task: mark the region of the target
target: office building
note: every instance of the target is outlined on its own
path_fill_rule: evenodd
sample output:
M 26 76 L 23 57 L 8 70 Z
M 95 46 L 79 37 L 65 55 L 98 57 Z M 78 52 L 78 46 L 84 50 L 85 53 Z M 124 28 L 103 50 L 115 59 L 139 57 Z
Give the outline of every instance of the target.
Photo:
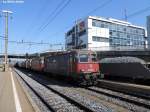
M 75 49 L 77 48 L 97 50 L 112 50 L 118 48 L 122 49 L 127 48 L 125 49 L 136 48 L 143 48 L 145 47 L 146 39 L 146 32 L 145 28 L 140 26 L 134 25 L 128 22 L 115 19 L 111 18 L 107 18 L 90 16 L 82 20 L 77 21 L 73 27 L 67 32 L 65 36 L 66 40 L 66 49 Z

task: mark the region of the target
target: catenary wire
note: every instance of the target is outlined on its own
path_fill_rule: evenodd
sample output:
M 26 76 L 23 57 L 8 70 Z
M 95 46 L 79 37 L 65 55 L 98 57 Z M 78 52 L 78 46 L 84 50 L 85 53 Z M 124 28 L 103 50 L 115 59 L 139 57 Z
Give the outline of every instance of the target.
M 39 28 L 40 31 L 42 28 L 49 20 L 57 11 L 65 2 L 67 0 L 61 0 L 61 1 L 56 7 L 53 12 L 49 14 L 45 21 L 43 23 Z
M 109 0 L 105 1 L 105 2 L 101 4 L 97 7 L 88 12 L 87 14 L 80 18 L 83 19 L 90 14 L 91 14 L 100 9 L 104 7 L 110 3 L 112 2 L 112 0 Z M 49 35 L 52 36 L 66 30 L 66 29 L 71 28 L 69 27 L 73 24 L 72 23 L 74 23 L 73 21 L 71 24 L 71 25 L 66 26 L 64 29 L 54 33 L 55 34 Z
M 71 1 L 72 0 L 68 0 L 64 5 L 61 9 L 60 7 L 60 10 L 47 22 L 48 23 L 44 25 L 40 31 L 41 32 L 52 22 L 53 22 L 58 15 L 66 8 Z

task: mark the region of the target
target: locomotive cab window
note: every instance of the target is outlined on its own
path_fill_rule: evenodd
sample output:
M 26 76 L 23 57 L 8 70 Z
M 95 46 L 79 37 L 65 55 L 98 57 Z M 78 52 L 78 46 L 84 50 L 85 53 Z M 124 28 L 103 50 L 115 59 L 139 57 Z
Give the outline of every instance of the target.
M 88 54 L 79 54 L 79 58 L 80 62 L 88 62 Z
M 92 62 L 96 62 L 97 61 L 97 57 L 96 54 L 91 54 L 91 58 Z

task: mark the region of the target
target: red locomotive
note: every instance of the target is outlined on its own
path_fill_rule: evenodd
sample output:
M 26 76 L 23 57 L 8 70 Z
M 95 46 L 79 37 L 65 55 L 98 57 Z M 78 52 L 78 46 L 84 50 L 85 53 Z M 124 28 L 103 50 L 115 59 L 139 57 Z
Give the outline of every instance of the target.
M 45 57 L 45 63 L 44 72 L 51 73 L 64 76 L 69 77 L 77 81 L 82 85 L 93 84 L 95 84 L 97 80 L 97 78 L 99 74 L 99 66 L 97 62 L 96 55 L 96 53 L 91 51 L 75 50 L 73 51 L 61 52 L 55 53 L 49 56 Z
M 42 71 L 48 73 L 50 73 L 57 76 L 63 76 L 67 78 L 68 80 L 72 79 L 79 83 L 77 84 L 84 85 L 92 85 L 97 83 L 97 78 L 98 78 L 100 74 L 99 69 L 99 65 L 97 61 L 97 56 L 95 52 L 87 50 L 71 50 L 73 51 L 68 51 L 56 52 L 50 53 L 49 56 L 44 57 L 40 58 L 36 58 L 32 59 L 31 63 L 31 67 L 30 68 L 35 71 Z
M 39 57 L 41 58 L 37 57 L 39 58 L 33 58 L 30 63 L 31 63 L 31 65 L 30 69 L 35 71 L 42 72 L 43 72 L 44 68 L 44 57 Z

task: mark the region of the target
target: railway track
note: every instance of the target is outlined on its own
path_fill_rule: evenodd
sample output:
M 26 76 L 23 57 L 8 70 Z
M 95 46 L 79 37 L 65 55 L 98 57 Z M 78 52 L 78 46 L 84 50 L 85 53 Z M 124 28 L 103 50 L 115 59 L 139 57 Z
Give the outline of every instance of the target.
M 108 90 L 102 88 L 96 87 L 83 88 L 77 87 L 73 87 L 69 85 L 65 85 L 64 82 L 60 82 L 55 80 L 47 80 L 47 77 L 43 78 L 43 76 L 41 75 L 25 72 L 23 73 L 35 80 L 39 83 L 43 85 L 45 87 L 49 90 L 55 93 L 56 92 L 60 92 L 56 94 L 58 95 L 61 94 L 63 95 L 59 95 L 64 98 L 67 96 L 69 99 L 73 100 L 73 102 L 68 100 L 69 102 L 79 108 L 79 110 L 87 111 L 104 112 L 114 112 L 118 111 L 123 112 L 131 111 L 141 112 L 150 111 L 149 108 L 149 101 L 144 100 L 146 99 L 142 99 L 138 98 L 136 101 L 136 98 L 138 97 L 135 97 L 125 94 L 114 91 Z M 78 104 L 80 104 L 83 106 L 84 106 L 83 109 L 78 107 Z M 74 102 L 78 103 L 76 104 L 72 103 Z M 89 110 L 84 109 L 85 108 L 88 108 Z M 137 100 L 140 100 L 140 102 L 138 101 Z M 52 88 L 50 89 L 47 88 Z
M 111 90 L 114 91 L 126 94 L 136 97 L 144 99 L 150 100 L 150 86 L 139 85 L 126 83 L 122 83 L 113 81 L 105 80 L 101 80 L 100 82 L 99 80 L 97 87 L 98 87 Z
M 82 93 L 82 91 L 78 90 L 78 87 L 71 86 L 70 84 L 65 84 L 59 81 L 53 80 L 54 79 L 50 80 L 46 78 L 48 77 L 43 78 L 45 77 L 43 75 L 39 75 L 32 72 L 22 71 L 20 72 L 22 72 L 28 76 L 39 82 L 44 84 L 53 89 L 60 92 L 62 94 L 70 98 L 76 102 L 79 103 L 88 108 L 94 112 L 114 112 L 118 111 L 121 112 L 125 112 L 128 110 L 121 107 L 116 106 L 118 105 L 114 105 L 110 103 L 108 103 L 104 101 L 96 101 L 97 99 L 95 101 L 95 96 L 93 97 L 89 95 L 85 94 L 87 93 Z M 84 88 L 79 88 L 82 89 Z M 85 110 L 88 111 L 90 110 Z
M 145 100 L 145 96 L 143 99 L 141 95 L 140 98 L 136 96 L 130 95 L 132 94 L 127 94 L 127 91 L 126 94 L 118 92 L 119 91 L 119 89 L 116 93 L 116 91 L 108 90 L 110 89 L 105 89 L 97 87 L 88 87 L 90 88 L 85 88 L 87 89 L 94 92 L 108 96 L 114 98 L 127 102 L 131 103 L 135 105 L 149 109 L 150 109 L 150 100 L 146 99 Z
M 16 72 L 17 74 L 21 79 L 33 92 L 39 99 L 44 104 L 48 111 L 54 112 L 59 111 L 77 111 L 75 112 L 82 111 L 89 112 L 93 112 L 93 110 L 87 107 L 80 103 L 73 100 L 67 96 L 66 96 L 58 91 L 52 88 L 51 88 L 46 85 L 42 83 L 38 82 L 36 83 L 40 83 L 38 84 L 44 87 L 42 88 L 47 88 L 45 89 L 49 90 L 54 93 L 57 97 L 55 100 L 58 100 L 58 97 L 62 97 L 61 98 L 60 100 L 62 101 L 63 98 L 64 101 L 62 102 L 56 102 L 57 101 L 51 103 L 55 103 L 56 104 L 52 104 L 48 103 L 51 101 L 47 101 L 49 100 L 44 98 L 43 97 L 36 89 L 37 88 L 35 88 L 29 83 L 30 81 L 28 80 L 16 70 L 14 70 L 15 74 Z M 65 107 L 59 105 L 62 103 L 65 105 L 63 106 Z M 52 94 L 47 97 L 51 97 L 50 96 L 54 97 L 55 96 L 51 96 L 54 94 Z M 70 107 L 73 109 L 69 110 L 69 108 Z M 62 107 L 64 108 L 63 110 Z M 40 87 L 39 89 L 41 89 Z M 58 108 L 59 106 L 60 108 Z M 57 104 L 58 103 L 60 104 Z

